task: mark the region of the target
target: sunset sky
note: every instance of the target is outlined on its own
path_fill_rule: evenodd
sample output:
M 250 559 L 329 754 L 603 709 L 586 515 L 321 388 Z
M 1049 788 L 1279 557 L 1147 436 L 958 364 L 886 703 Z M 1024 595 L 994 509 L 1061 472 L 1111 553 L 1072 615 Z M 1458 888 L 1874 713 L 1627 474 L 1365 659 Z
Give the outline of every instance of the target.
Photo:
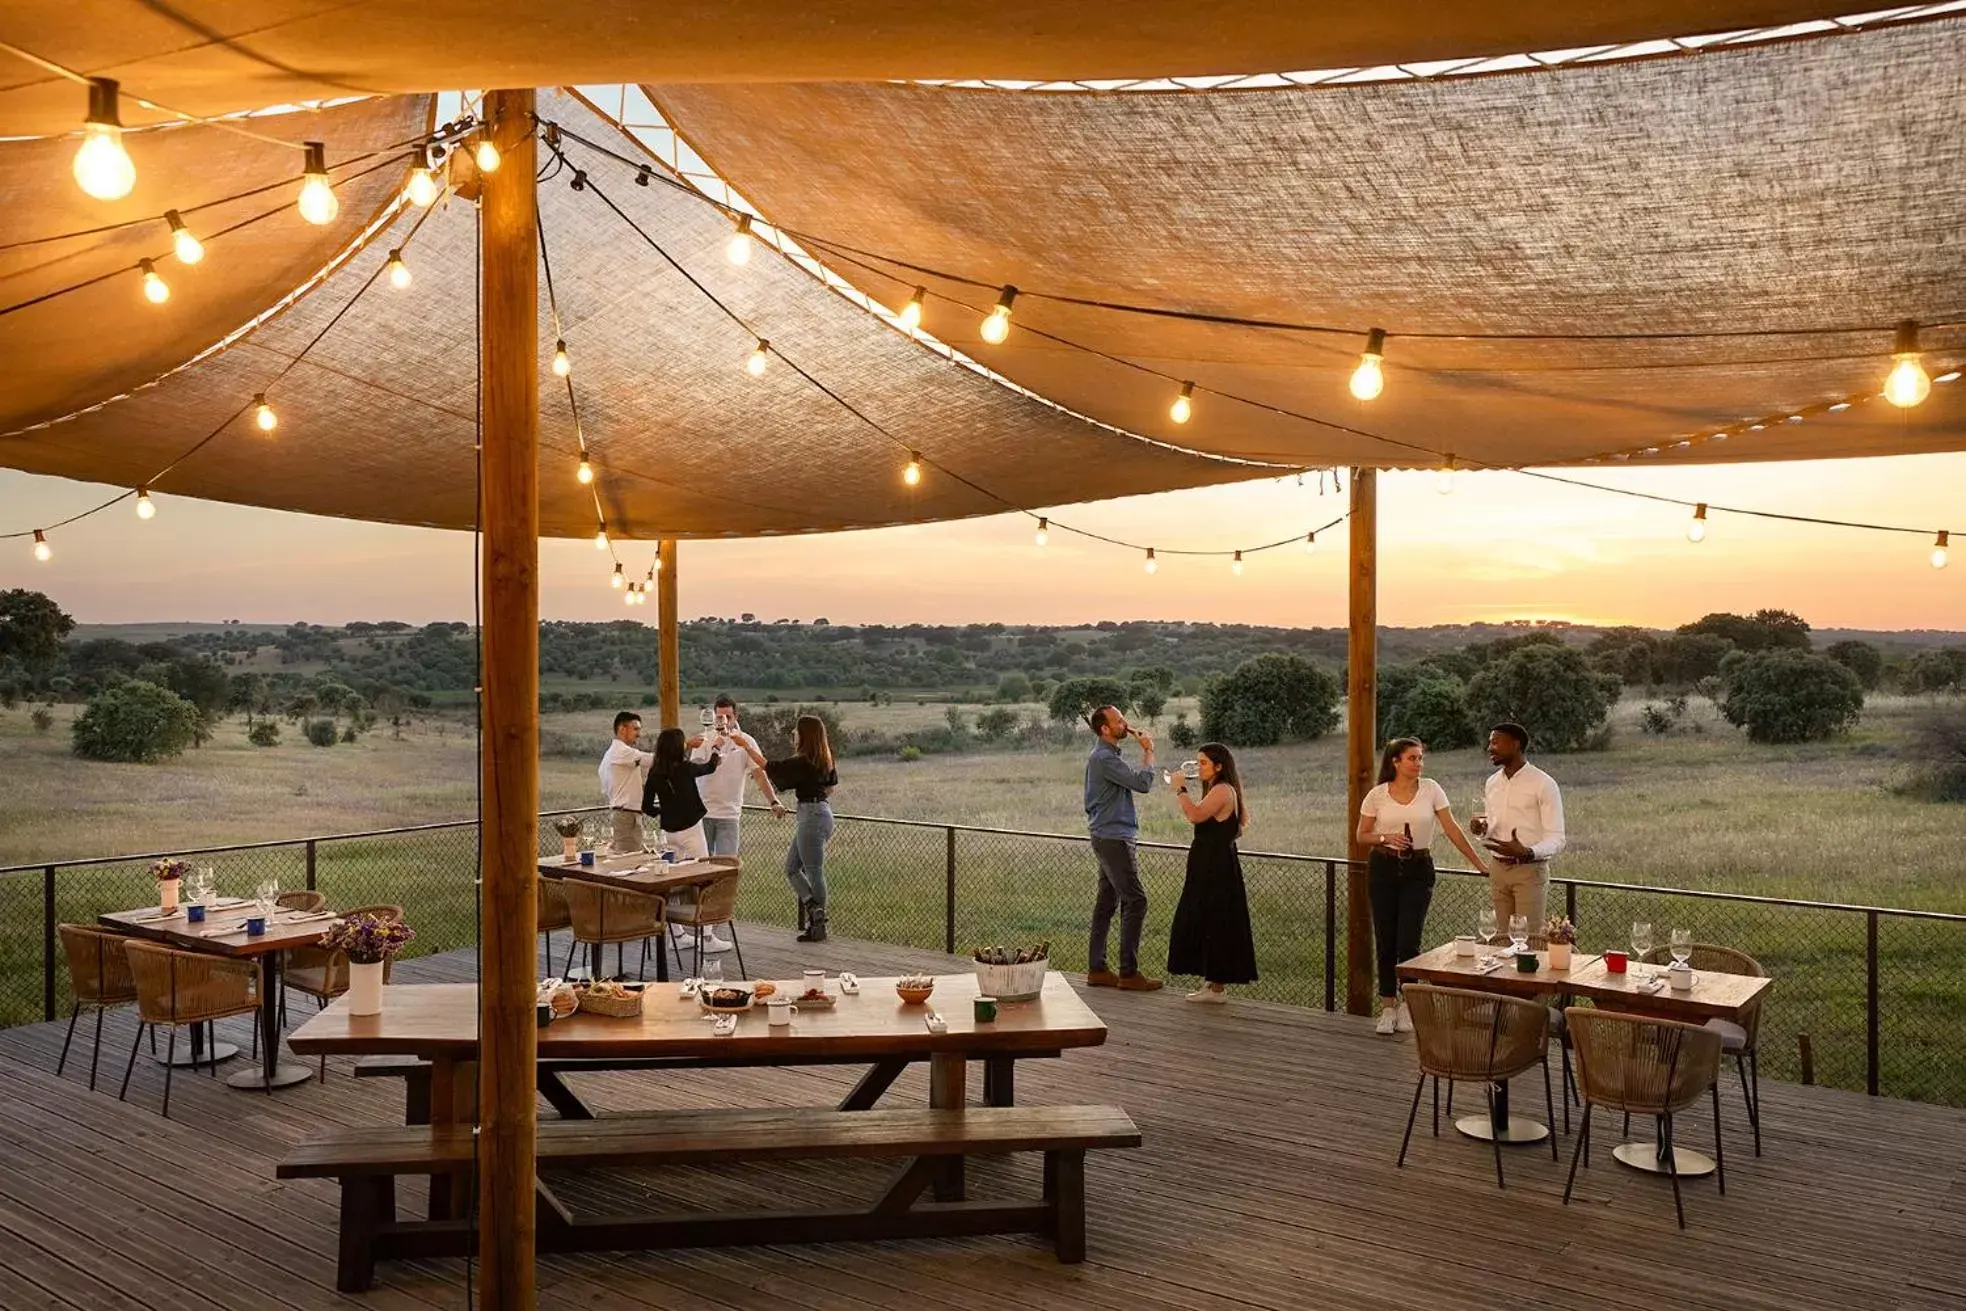
M 1792 608 L 1819 627 L 1966 629 L 1966 557 L 1933 570 L 1930 539 L 1775 523 L 1716 513 L 1704 544 L 1686 542 L 1686 510 L 1499 473 L 1461 474 L 1451 495 L 1438 494 L 1431 473 L 1383 476 L 1381 622 L 1398 627 L 1524 617 L 1671 627 L 1715 609 Z M 1227 562 L 1163 556 L 1157 576 L 1146 576 L 1139 555 L 1058 532 L 1039 550 L 1024 519 L 996 519 L 795 539 L 682 544 L 681 612 L 862 622 L 1065 622 L 1139 618 L 1334 626 L 1346 622 L 1343 530 L 1309 558 L 1297 546 L 1248 557 L 1244 577 L 1231 577 Z M 472 547 L 467 534 L 371 525 L 157 496 L 157 517 L 140 523 L 128 503 L 53 535 L 54 559 L 37 565 L 23 540 L 0 548 L 0 586 L 45 589 L 82 623 L 237 619 L 268 622 L 470 618 Z M 1721 504 L 1835 518 L 1963 528 L 1966 454 L 1738 467 L 1582 471 L 1592 481 Z M 1137 498 L 1059 510 L 1056 520 L 1160 548 L 1231 548 L 1300 534 L 1338 515 L 1343 501 L 1285 480 Z M 627 615 L 589 541 L 543 544 L 543 616 L 597 620 Z M 56 520 L 103 498 L 96 486 L 0 471 L 0 532 Z M 630 547 L 630 574 L 646 569 L 653 548 Z M 631 613 L 653 624 L 653 604 Z

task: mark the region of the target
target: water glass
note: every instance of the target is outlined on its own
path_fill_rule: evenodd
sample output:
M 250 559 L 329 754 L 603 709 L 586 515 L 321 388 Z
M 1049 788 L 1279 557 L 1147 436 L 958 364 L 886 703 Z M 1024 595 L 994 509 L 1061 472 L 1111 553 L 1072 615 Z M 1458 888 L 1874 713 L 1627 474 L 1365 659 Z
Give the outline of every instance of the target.
M 1650 922 L 1634 921 L 1631 928 L 1631 942 L 1633 963 L 1636 967 L 1653 945 L 1653 930 Z
M 256 886 L 255 899 L 262 915 L 270 915 L 276 906 L 278 897 L 278 884 L 276 879 L 265 879 Z
M 714 958 L 707 958 L 703 964 L 701 978 L 702 984 L 709 987 L 720 986 L 724 980 L 722 962 Z
M 1694 940 L 1692 931 L 1684 928 L 1673 928 L 1670 932 L 1670 951 L 1675 964 L 1686 965 L 1690 960 Z
M 1520 953 L 1526 951 L 1528 947 L 1529 932 L 1528 921 L 1526 915 L 1510 915 L 1508 928 L 1512 952 Z
M 1477 932 L 1484 946 L 1490 945 L 1497 931 L 1497 918 L 1495 910 L 1492 906 L 1479 909 L 1476 922 Z

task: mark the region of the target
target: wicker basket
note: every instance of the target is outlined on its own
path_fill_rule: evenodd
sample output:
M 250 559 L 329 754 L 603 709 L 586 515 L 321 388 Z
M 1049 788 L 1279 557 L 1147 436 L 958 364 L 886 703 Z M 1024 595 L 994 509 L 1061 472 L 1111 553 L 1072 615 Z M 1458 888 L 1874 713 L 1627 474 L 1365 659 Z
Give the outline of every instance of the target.
M 580 1010 L 612 1018 L 625 1018 L 639 1016 L 643 1011 L 645 990 L 630 991 L 626 996 L 597 994 L 591 989 L 580 989 L 578 1003 Z

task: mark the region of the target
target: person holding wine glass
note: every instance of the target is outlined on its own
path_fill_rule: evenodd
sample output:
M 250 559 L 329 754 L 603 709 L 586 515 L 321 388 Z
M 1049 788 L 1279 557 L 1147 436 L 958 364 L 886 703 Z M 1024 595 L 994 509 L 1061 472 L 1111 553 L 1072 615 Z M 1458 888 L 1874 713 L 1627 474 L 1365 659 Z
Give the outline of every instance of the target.
M 1505 721 L 1490 729 L 1487 748 L 1490 761 L 1498 770 L 1485 781 L 1482 812 L 1476 817 L 1475 830 L 1491 853 L 1490 891 L 1499 923 L 1519 914 L 1537 928 L 1544 924 L 1550 861 L 1565 848 L 1567 837 L 1560 792 L 1553 778 L 1526 759 L 1531 736 L 1521 724 Z
M 1370 848 L 1369 877 L 1381 1010 L 1376 1033 L 1411 1032 L 1411 1016 L 1397 993 L 1397 962 L 1418 955 L 1436 878 L 1430 850 L 1437 831 L 1443 831 L 1475 868 L 1487 870 L 1488 865 L 1454 818 L 1444 789 L 1424 775 L 1425 746 L 1418 738 L 1399 737 L 1386 744 L 1376 785 L 1361 804 L 1357 840 Z
M 1188 766 L 1167 778 L 1183 813 L 1195 830 L 1187 859 L 1184 885 L 1170 929 L 1168 967 L 1171 974 L 1200 975 L 1204 986 L 1187 995 L 1188 1001 L 1206 1004 L 1226 1003 L 1226 985 L 1256 983 L 1258 975 L 1246 888 L 1237 845 L 1250 817 L 1234 757 L 1226 746 L 1212 742 L 1201 745 L 1193 769 L 1201 799 L 1190 798 Z

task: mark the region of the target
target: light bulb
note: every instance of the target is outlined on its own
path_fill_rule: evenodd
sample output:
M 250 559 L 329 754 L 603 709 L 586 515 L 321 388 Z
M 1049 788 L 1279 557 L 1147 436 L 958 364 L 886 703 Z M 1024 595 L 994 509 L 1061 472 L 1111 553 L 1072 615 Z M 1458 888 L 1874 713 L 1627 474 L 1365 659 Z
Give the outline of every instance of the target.
M 51 559 L 52 551 L 42 530 L 36 529 L 34 533 L 33 555 L 38 562 L 46 562 Z
M 407 186 L 407 195 L 411 202 L 419 207 L 427 207 L 433 203 L 439 194 L 439 187 L 430 168 L 426 166 L 418 166 L 412 170 Z
M 1192 396 L 1195 384 L 1191 381 L 1183 383 L 1180 393 L 1170 407 L 1170 417 L 1176 424 L 1185 424 L 1192 416 Z
M 1439 494 L 1444 495 L 1452 494 L 1454 487 L 1454 478 L 1455 464 L 1453 458 L 1450 454 L 1441 468 L 1437 471 L 1436 480 L 1436 489 Z
M 625 587 L 626 581 L 622 564 L 616 562 L 610 581 L 610 586 L 617 591 Z
M 1157 573 L 1158 566 L 1154 548 L 1147 548 L 1144 565 L 1144 571 L 1150 575 Z
M 911 296 L 898 315 L 899 321 L 903 327 L 911 331 L 919 329 L 924 313 L 925 287 L 916 286 Z
M 1696 506 L 1693 519 L 1687 528 L 1687 538 L 1689 542 L 1697 544 L 1705 540 L 1707 529 L 1707 504 L 1701 503 Z
M 1044 547 L 1048 540 L 1048 519 L 1041 517 L 1035 535 L 1035 544 L 1039 547 Z
M 1315 554 L 1317 550 L 1316 532 L 1311 532 L 1307 534 L 1304 545 L 1304 552 L 1308 555 Z
M 278 421 L 277 416 L 267 400 L 264 392 L 255 394 L 254 400 L 256 408 L 255 418 L 257 425 L 262 431 L 271 432 L 276 428 Z
M 304 145 L 306 155 L 303 184 L 298 199 L 299 212 L 307 222 L 317 225 L 324 225 L 334 220 L 340 208 L 327 173 L 324 143 L 307 141 Z
M 1949 531 L 1938 531 L 1934 546 L 1929 558 L 1931 567 L 1935 569 L 1944 569 L 1948 563 Z
M 144 295 L 152 304 L 164 304 L 170 297 L 170 288 L 156 271 L 152 262 L 148 259 L 143 259 L 138 263 L 142 273 L 142 283 Z
M 488 174 L 495 173 L 501 165 L 502 157 L 487 131 L 481 134 L 474 150 L 474 159 L 477 167 L 481 173 Z
M 551 366 L 552 372 L 557 376 L 562 378 L 569 377 L 571 370 L 570 358 L 564 340 L 557 340 Z
M 754 378 L 763 376 L 769 362 L 769 342 L 761 338 L 747 358 L 744 366 L 748 374 Z
M 73 160 L 73 175 L 84 192 L 95 199 L 107 201 L 122 199 L 133 190 L 136 175 L 134 165 L 123 144 L 118 104 L 118 83 L 112 79 L 96 78 L 89 81 L 89 109 L 83 132 L 83 140 Z
M 136 513 L 139 519 L 146 520 L 153 518 L 156 512 L 154 503 L 150 499 L 147 489 L 139 489 L 136 498 Z
M 1369 401 L 1380 395 L 1384 386 L 1384 378 L 1380 363 L 1383 357 L 1385 334 L 1383 329 L 1373 328 L 1369 333 L 1368 342 L 1359 362 L 1350 379 L 1350 391 L 1353 396 L 1362 401 Z
M 400 249 L 393 249 L 390 253 L 387 265 L 389 278 L 392 286 L 399 290 L 408 289 L 412 283 L 412 274 L 403 260 Z
M 1883 395 L 1894 407 L 1907 408 L 1918 405 L 1928 397 L 1931 389 L 1931 381 L 1922 366 L 1917 322 L 1904 319 L 1897 327 L 1893 356 L 1895 363 L 1884 382 Z
M 980 333 L 983 340 L 991 344 L 1001 344 L 1007 339 L 1014 301 L 1018 293 L 1015 287 L 1007 285 L 1002 289 L 999 300 L 981 326 Z
M 922 478 L 922 468 L 919 454 L 911 452 L 911 457 L 903 472 L 903 482 L 910 487 L 918 486 Z
M 181 264 L 195 265 L 203 259 L 205 252 L 203 244 L 191 233 L 177 210 L 166 210 L 165 218 L 172 232 L 174 252 Z
M 1238 577 L 1242 576 L 1243 572 L 1242 551 L 1236 550 L 1233 556 L 1231 567 L 1232 574 Z
M 740 215 L 737 221 L 736 230 L 726 244 L 726 257 L 731 264 L 741 267 L 747 265 L 751 257 L 754 240 L 751 230 L 751 219 L 749 215 Z
M 637 594 L 634 588 L 630 587 L 625 591 L 624 598 L 624 604 L 631 607 L 637 604 Z
M 576 473 L 577 481 L 582 485 L 591 485 L 594 480 L 594 472 L 588 459 L 584 457 L 580 460 Z
M 594 544 L 597 551 L 607 551 L 609 547 L 609 538 L 604 521 L 600 526 L 594 540 Z

